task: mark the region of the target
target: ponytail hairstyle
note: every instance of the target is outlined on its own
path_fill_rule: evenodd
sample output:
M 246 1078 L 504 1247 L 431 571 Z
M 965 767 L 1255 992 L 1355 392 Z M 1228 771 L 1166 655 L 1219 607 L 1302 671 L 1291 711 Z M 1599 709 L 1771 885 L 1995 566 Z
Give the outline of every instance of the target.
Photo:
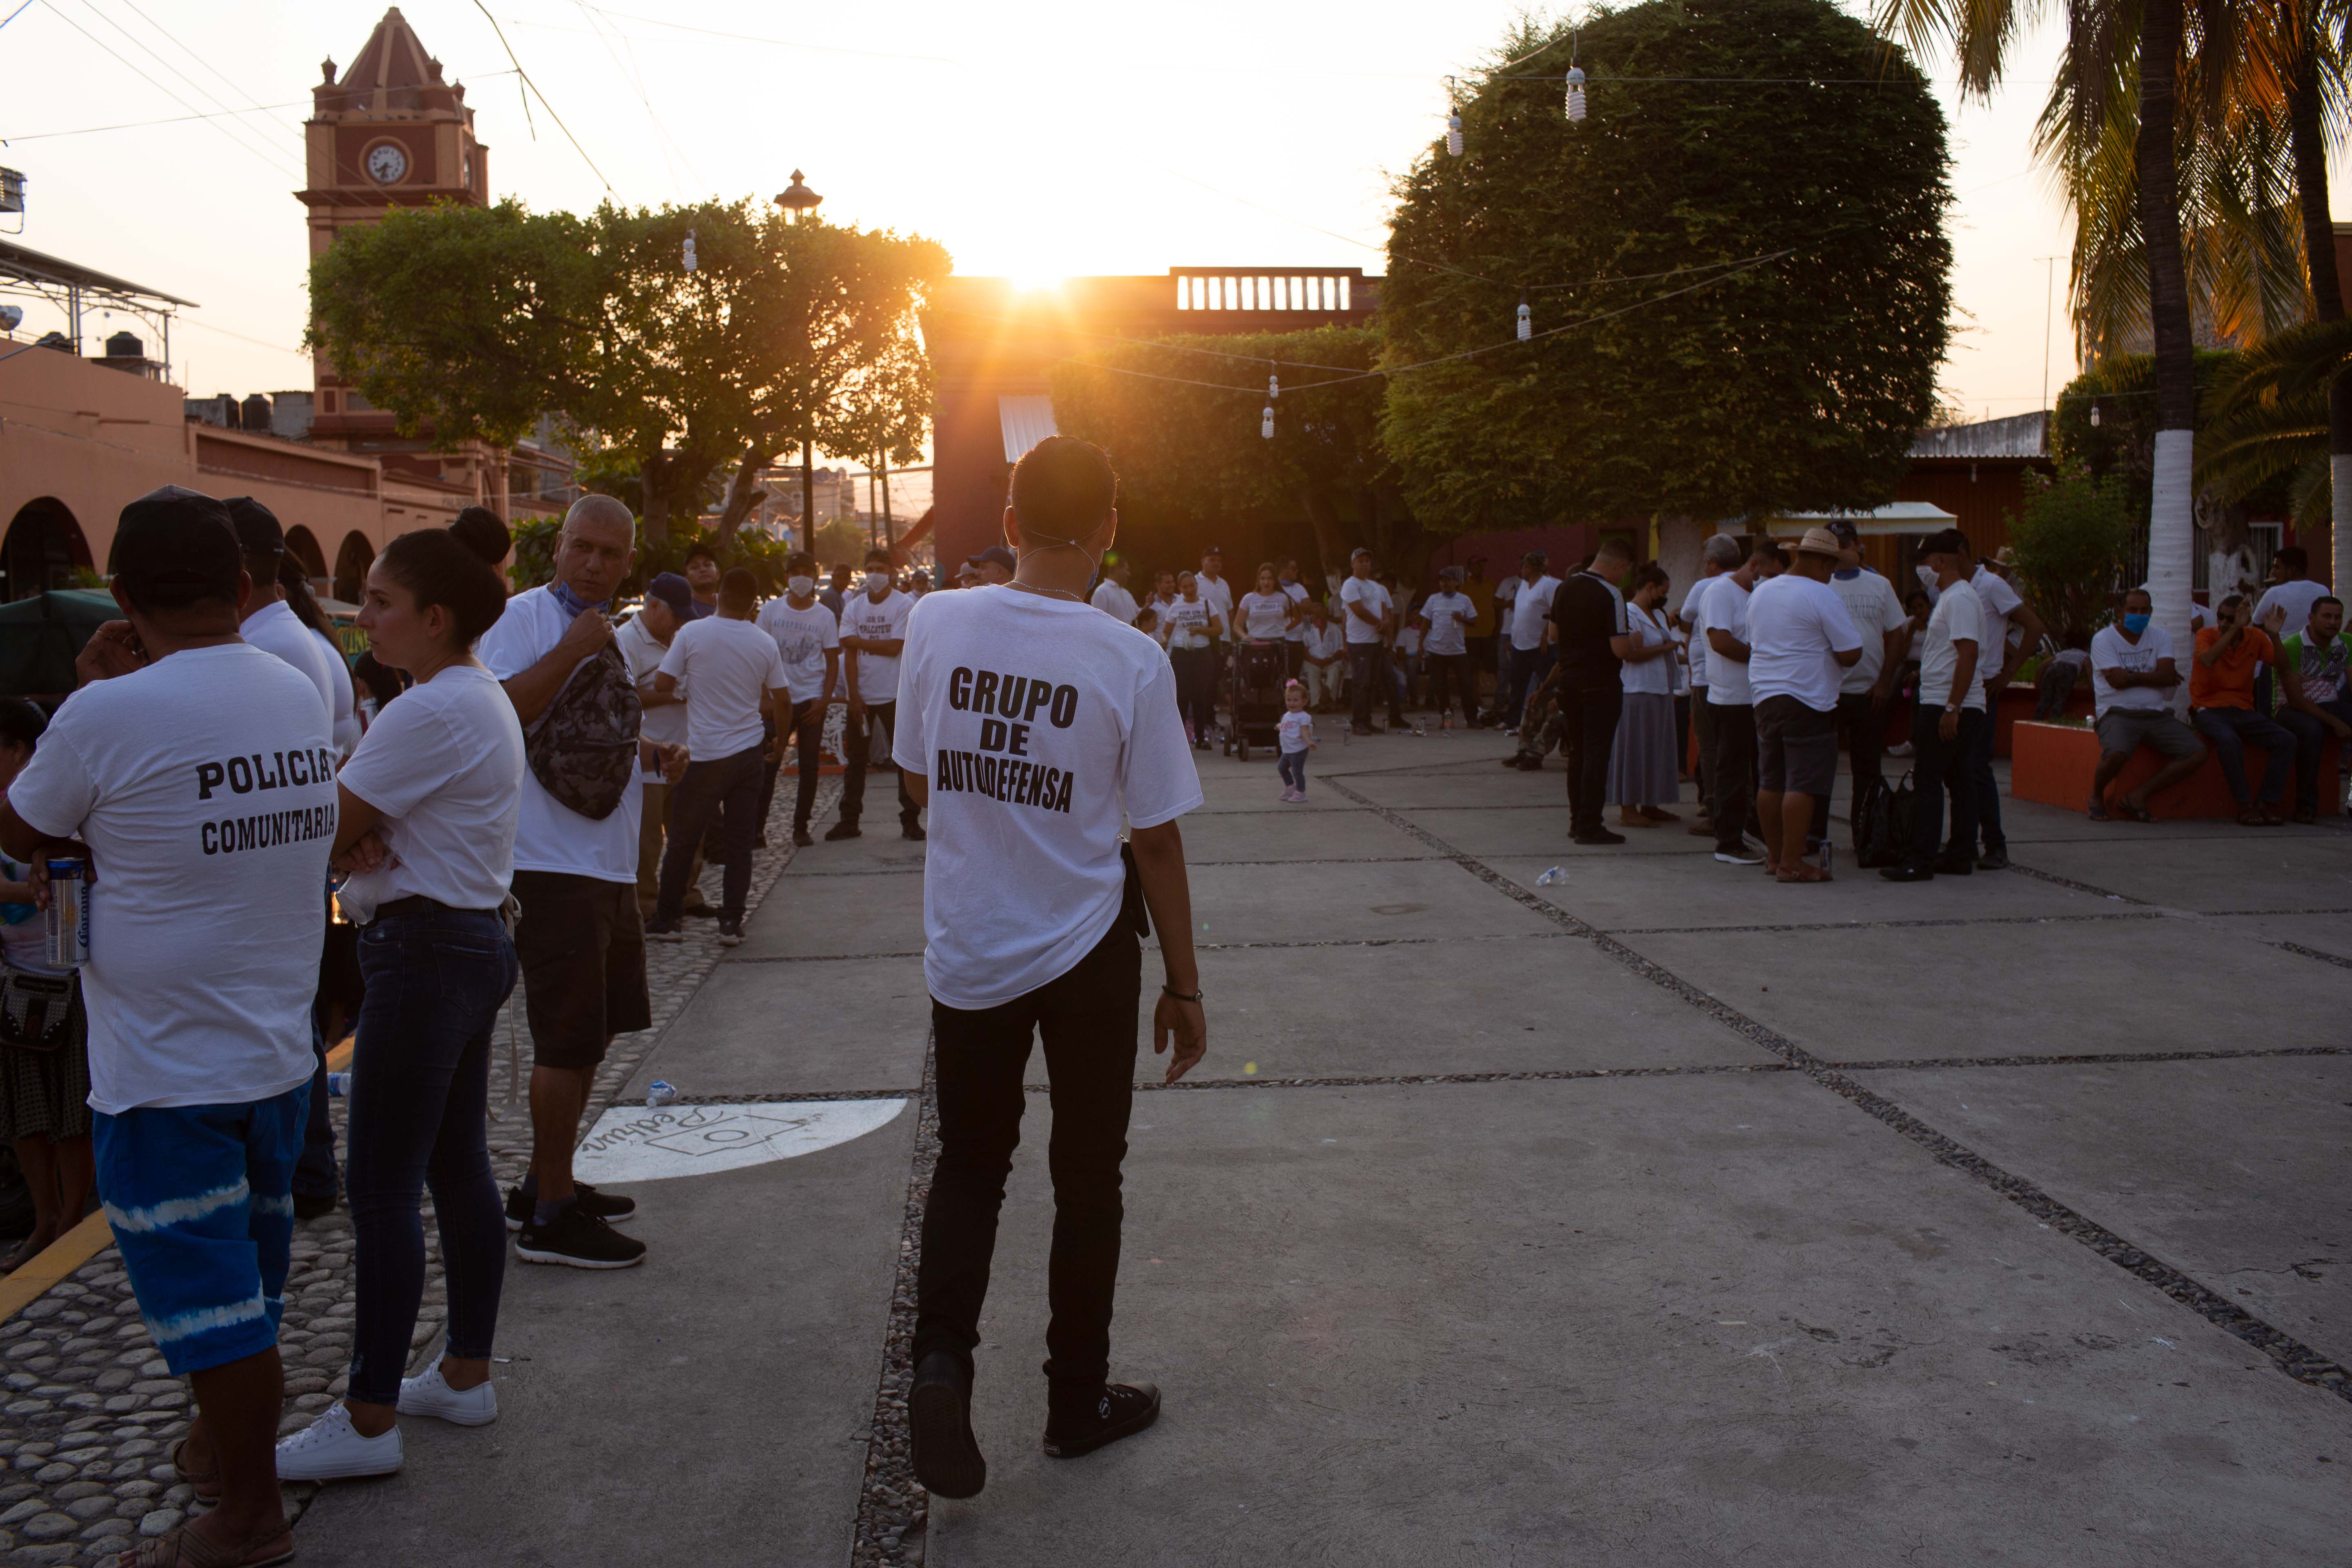
M 490 543 L 485 537 L 462 535 L 456 530 L 427 529 L 401 535 L 386 546 L 375 563 L 412 595 L 419 613 L 437 604 L 448 609 L 457 626 L 457 647 L 467 648 L 504 613 L 506 592 L 495 567 L 482 553 Z
M 292 553 L 289 552 L 281 556 L 276 581 L 285 595 L 285 601 L 298 620 L 309 628 L 332 639 L 335 635 L 331 625 L 318 605 L 308 577 Z
M 37 743 L 47 724 L 47 719 L 37 706 L 21 698 L 0 698 L 0 744 L 11 743 L 22 746 L 28 754 L 37 750 Z

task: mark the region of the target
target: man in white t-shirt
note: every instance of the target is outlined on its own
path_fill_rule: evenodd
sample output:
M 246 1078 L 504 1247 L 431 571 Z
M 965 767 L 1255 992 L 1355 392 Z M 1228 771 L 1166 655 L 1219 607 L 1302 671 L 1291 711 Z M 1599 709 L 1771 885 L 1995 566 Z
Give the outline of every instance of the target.
M 1693 775 L 1698 818 L 1686 831 L 1690 836 L 1711 837 L 1712 790 L 1707 761 L 1712 752 L 1712 706 L 1708 700 L 1709 644 L 1704 615 L 1706 600 L 1714 581 L 1727 572 L 1736 570 L 1746 555 L 1745 544 L 1735 536 L 1720 533 L 1708 536 L 1702 545 L 1701 577 L 1686 593 L 1677 616 L 1687 637 L 1685 651 L 1692 728 L 1696 739 L 1697 762 Z
M 1978 731 L 1989 722 L 1988 685 L 1976 677 L 1982 651 L 1994 635 L 1993 621 L 1964 574 L 1969 559 L 1966 538 L 1956 529 L 1946 529 L 1921 541 L 1922 563 L 1933 573 L 1936 604 L 1918 644 L 1920 668 L 1911 734 L 1916 790 L 1911 835 L 1902 863 L 1881 868 L 1882 878 L 1895 882 L 1927 881 L 1936 875 L 1969 875 L 1973 869 L 1978 795 L 1969 764 Z M 1952 830 L 1948 844 L 1942 842 L 1945 795 L 1950 796 Z
M 2000 808 L 2000 790 L 1993 768 L 2000 697 L 2025 658 L 2039 648 L 2048 630 L 2040 617 L 2001 574 L 1978 560 L 1968 579 L 1979 599 L 1985 619 L 1985 643 L 1980 654 L 1978 678 L 1986 688 L 1985 721 L 1975 732 L 1968 763 L 1977 797 L 1977 828 L 1983 841 L 1983 853 L 1975 862 L 1977 869 L 2003 869 L 2009 865 Z M 1973 839 L 1961 847 L 1974 854 Z M 2012 626 L 2021 634 L 2011 639 Z
M 824 605 L 816 593 L 814 556 L 796 551 L 786 560 L 787 593 L 761 606 L 755 623 L 774 640 L 784 661 L 791 698 L 790 714 L 778 713 L 775 724 L 780 755 L 784 732 L 789 727 L 795 742 L 796 794 L 793 833 L 796 847 L 813 844 L 809 826 L 819 784 L 823 729 L 831 706 L 845 700 L 839 693 L 840 636 L 837 617 Z
M 1423 658 L 1428 673 L 1428 698 L 1444 727 L 1448 721 L 1449 688 L 1459 700 L 1465 729 L 1474 726 L 1478 717 L 1479 704 L 1475 667 L 1468 648 L 1467 631 L 1476 619 L 1475 603 L 1461 590 L 1463 568 L 1449 564 L 1439 571 L 1437 590 L 1423 600 L 1416 615 L 1424 634 Z
M 2094 635 L 2089 650 L 2094 686 L 2095 728 L 2102 748 L 2086 810 L 2092 821 L 2110 820 L 2106 791 L 2141 744 L 2148 745 L 2167 760 L 2157 773 L 2117 799 L 2116 808 L 2135 820 L 2148 821 L 2147 802 L 2155 794 L 2189 776 L 2202 764 L 2208 751 L 2202 737 L 2170 710 L 2170 697 L 2186 677 L 2178 668 L 2168 634 L 2153 625 L 2152 597 L 2145 587 L 2126 592 L 2118 621 Z
M 1497 702 L 1505 728 L 1518 729 L 1526 700 L 1542 682 L 1554 658 L 1550 616 L 1553 600 L 1561 581 L 1548 573 L 1546 553 L 1538 550 L 1524 556 L 1520 574 L 1496 589 L 1496 604 L 1505 620 L 1507 636 L 1503 640 L 1510 660 L 1507 695 L 1498 687 Z
M 828 842 L 859 837 L 866 781 L 877 730 L 887 740 L 895 732 L 897 689 L 905 625 L 916 601 L 891 587 L 891 564 L 887 552 L 877 549 L 868 552 L 861 590 L 845 602 L 839 629 L 848 709 L 843 742 L 849 752 L 836 824 L 824 837 Z M 902 773 L 898 784 L 898 805 L 903 837 L 919 841 L 925 837 L 918 804 L 909 795 Z M 982 554 L 1010 556 L 1000 545 Z
M 1307 693 L 1310 709 L 1324 711 L 1335 710 L 1341 692 L 1346 648 L 1343 630 L 1329 617 L 1320 599 L 1309 599 L 1300 628 L 1302 634 L 1300 679 Z
M 2255 626 L 2269 626 L 2274 612 L 2284 611 L 2283 625 L 2291 635 L 2306 627 L 2313 605 L 2323 596 L 2332 596 L 2328 584 L 2309 577 L 2308 552 L 2300 545 L 2284 545 L 2274 553 L 2266 574 L 2267 584 L 2252 613 Z M 2257 669 L 2254 711 L 2270 715 L 2277 704 L 2273 695 L 2274 679 L 2271 667 L 2265 663 Z
M 1831 872 L 1806 860 L 1815 817 L 1826 826 L 1837 761 L 1836 723 L 1840 678 L 1862 659 L 1864 640 L 1830 582 L 1841 558 L 1841 542 L 1825 528 L 1809 528 L 1793 552 L 1790 570 L 1756 586 L 1748 604 L 1748 679 L 1758 731 L 1759 778 L 1757 806 L 1769 869 L 1784 883 L 1831 880 Z
M 615 640 L 628 664 L 629 676 L 636 689 L 642 710 L 640 763 L 642 786 L 636 888 L 641 918 L 651 921 L 657 900 L 660 868 L 673 787 L 665 770 L 682 771 L 687 740 L 686 693 L 682 688 L 665 693 L 656 690 L 655 677 L 677 631 L 692 618 L 691 587 L 681 574 L 664 573 L 650 580 L 641 609 L 616 633 Z M 684 913 L 715 917 L 717 911 L 704 900 L 698 885 L 702 868 L 699 844 L 696 846 Z
M 252 590 L 227 509 L 213 498 L 169 486 L 125 507 L 115 536 L 112 594 L 127 618 L 100 626 L 76 659 L 79 681 L 0 805 L 0 847 L 24 863 L 71 855 L 95 869 L 83 884 L 89 956 L 80 968 L 97 1186 L 156 1352 L 193 1385 L 198 1416 L 173 1457 L 184 1476 L 215 1485 L 217 1502 L 156 1544 L 173 1562 L 273 1563 L 293 1554 L 271 1459 L 285 1391 L 278 1340 L 294 1220 L 292 1181 L 304 1140 L 328 861 L 338 817 L 331 721 L 308 678 L 238 637 L 241 612 Z M 37 900 L 48 902 L 55 884 L 37 880 Z
M 634 563 L 635 518 L 617 498 L 591 494 L 572 504 L 554 545 L 552 582 L 517 595 L 478 645 L 477 655 L 504 688 L 526 732 L 528 762 L 515 843 L 512 891 L 521 909 L 515 937 L 534 1053 L 530 1087 L 533 1160 L 521 1185 L 509 1194 L 509 1215 L 523 1214 L 518 1256 L 527 1261 L 590 1268 L 626 1268 L 643 1260 L 645 1246 L 611 1226 L 634 1214 L 635 1201 L 577 1183 L 571 1170 L 582 1117 L 596 1070 L 615 1035 L 652 1026 L 642 922 L 635 895 L 641 806 L 641 709 L 604 610 Z
M 1124 557 L 1114 557 L 1104 562 L 1103 579 L 1095 589 L 1090 601 L 1094 607 L 1109 615 L 1122 625 L 1132 626 L 1140 607 L 1127 586 L 1129 577 L 1129 564 Z
M 1779 575 L 1785 564 L 1778 546 L 1767 537 L 1758 539 L 1734 569 L 1722 573 L 1706 590 L 1703 611 L 1707 643 L 1709 723 L 1706 770 L 1710 795 L 1710 823 L 1717 844 L 1714 858 L 1724 864 L 1760 864 L 1764 856 L 1747 841 L 1761 839 L 1762 826 L 1755 803 L 1758 753 L 1756 724 L 1748 675 L 1748 606 L 1755 584 Z
M 677 788 L 656 916 L 646 933 L 651 940 L 676 942 L 682 937 L 680 910 L 694 854 L 716 816 L 725 850 L 719 938 L 722 947 L 740 944 L 767 750 L 761 717 L 791 703 L 786 671 L 777 640 L 752 622 L 758 583 L 749 569 L 735 567 L 722 576 L 716 615 L 677 629 L 654 681 L 657 694 L 688 689 L 688 764 Z
M 1351 732 L 1363 736 L 1378 733 L 1370 721 L 1376 695 L 1384 700 L 1391 728 L 1402 729 L 1405 722 L 1389 669 L 1387 640 L 1397 620 L 1391 594 L 1373 577 L 1371 552 L 1360 546 L 1350 556 L 1351 575 L 1340 584 L 1339 597 L 1352 699 Z
M 1165 1081 L 1174 1082 L 1202 1058 L 1206 1038 L 1179 818 L 1202 803 L 1169 662 L 1150 637 L 1095 613 L 1081 597 L 1091 570 L 1116 536 L 1116 479 L 1102 450 L 1073 437 L 1044 439 L 1015 466 L 1003 532 L 1021 553 L 1010 585 L 927 599 L 907 626 L 895 756 L 933 825 L 925 874 L 926 953 L 941 1148 L 923 1218 L 909 1412 L 916 1478 L 935 1496 L 967 1499 L 982 1489 L 986 1468 L 969 1425 L 973 1358 L 1006 1175 L 1017 1141 L 1033 1036 L 1042 1032 L 1054 1111 L 1048 1164 L 1055 1190 L 1045 1455 L 1073 1458 L 1149 1426 L 1160 1410 L 1156 1388 L 1108 1382 L 1121 1218 L 1120 1177 L 1135 1066 L 1143 929 L 1156 925 L 1165 980 L 1152 1012 L 1155 1052 L 1174 1047 Z
M 280 522 L 268 507 L 249 496 L 231 498 L 224 502 L 238 538 L 244 569 L 254 584 L 238 632 L 246 642 L 276 657 L 304 675 L 317 692 L 331 728 L 338 681 L 349 701 L 349 674 L 289 606 L 278 578 L 286 552 Z M 335 1209 L 341 1186 L 331 1121 L 329 1114 L 325 1040 L 314 998 L 312 1092 L 303 1154 L 295 1175 L 294 1191 L 299 1219 L 312 1219 Z M 322 879 L 319 899 L 323 910 L 331 897 Z
M 1894 586 L 1886 578 L 1863 566 L 1860 534 L 1853 523 L 1840 520 L 1828 525 L 1841 545 L 1840 562 L 1828 584 L 1838 595 L 1863 641 L 1861 658 L 1842 673 L 1837 707 L 1839 724 L 1846 732 L 1852 781 L 1858 796 L 1868 780 L 1883 783 L 1885 715 L 1893 697 L 1895 677 L 1908 653 L 1911 626 Z

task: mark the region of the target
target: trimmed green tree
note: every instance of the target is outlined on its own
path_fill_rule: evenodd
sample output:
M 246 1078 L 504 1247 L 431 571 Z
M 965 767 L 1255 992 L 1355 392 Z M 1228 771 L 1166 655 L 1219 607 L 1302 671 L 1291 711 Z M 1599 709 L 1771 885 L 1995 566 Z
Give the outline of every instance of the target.
M 1935 377 L 1949 340 L 1947 150 L 1944 118 L 1908 58 L 1823 0 L 1655 0 L 1569 28 L 1515 30 L 1486 73 L 1464 86 L 1465 155 L 1432 149 L 1401 182 L 1380 306 L 1391 375 L 1382 430 L 1423 525 L 1441 531 L 1669 514 L 1719 520 L 1767 510 L 1874 507 L 1891 499 L 1912 433 L 1935 408 Z M 1572 54 L 1589 79 L 1590 119 L 1567 120 L 1562 82 Z M 1532 341 L 1515 342 L 1515 312 L 1524 298 L 1532 314 Z

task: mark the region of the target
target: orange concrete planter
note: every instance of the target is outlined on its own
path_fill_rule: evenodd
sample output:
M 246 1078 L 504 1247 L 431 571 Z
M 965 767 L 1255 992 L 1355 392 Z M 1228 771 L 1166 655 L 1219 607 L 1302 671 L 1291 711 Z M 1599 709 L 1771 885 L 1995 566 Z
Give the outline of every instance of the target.
M 1994 753 L 1997 757 L 2013 757 L 2015 727 L 2020 723 L 2032 721 L 2041 697 L 2037 688 L 2029 683 L 2012 682 L 1999 693 L 1995 719 L 1996 730 Z M 2094 695 L 2087 677 L 2078 682 L 2071 695 L 2063 716 L 2087 720 L 2093 715 Z
M 2084 811 L 2101 751 L 2095 734 L 2091 729 L 2028 721 L 2014 725 L 2011 796 L 2079 812 Z M 2150 814 L 2160 819 L 2235 819 L 2239 811 L 2224 783 L 2220 764 L 2210 753 L 2204 765 L 2186 781 L 2149 800 Z M 2320 772 L 2320 811 L 2330 815 L 2341 812 L 2340 745 L 2331 738 L 2323 750 Z M 2109 802 L 2158 773 L 2163 760 L 2145 746 L 2138 751 L 2109 790 Z M 2249 781 L 2258 792 L 2268 759 L 2257 751 L 2248 756 Z M 2283 806 L 2293 804 L 2292 780 Z M 2292 768 L 2291 758 L 2280 765 Z

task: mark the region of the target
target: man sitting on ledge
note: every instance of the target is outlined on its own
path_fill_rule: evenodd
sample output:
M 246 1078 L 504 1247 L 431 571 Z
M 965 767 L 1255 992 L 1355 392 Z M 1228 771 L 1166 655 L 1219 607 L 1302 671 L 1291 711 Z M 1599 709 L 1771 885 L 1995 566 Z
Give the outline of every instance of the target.
M 2198 734 L 2168 710 L 2168 696 L 2181 682 L 2168 635 L 2152 625 L 2152 597 L 2145 588 L 2127 591 L 2119 621 L 2098 631 L 2090 645 L 2095 699 L 2095 727 L 2101 749 L 2087 809 L 2092 821 L 2109 820 L 2105 792 L 2142 743 L 2150 745 L 2168 760 L 2158 773 L 2117 799 L 2114 809 L 2135 821 L 2152 821 L 2147 804 L 2153 795 L 2189 777 L 2203 763 L 2207 749 Z
M 2330 734 L 2341 742 L 2352 741 L 2352 679 L 2348 679 L 2342 600 L 2330 594 L 2313 600 L 2305 626 L 2282 641 L 2278 683 L 2283 700 L 2274 718 L 2296 738 L 2297 791 L 2294 821 L 2315 824 L 2318 812 L 2318 777 L 2322 746 Z

